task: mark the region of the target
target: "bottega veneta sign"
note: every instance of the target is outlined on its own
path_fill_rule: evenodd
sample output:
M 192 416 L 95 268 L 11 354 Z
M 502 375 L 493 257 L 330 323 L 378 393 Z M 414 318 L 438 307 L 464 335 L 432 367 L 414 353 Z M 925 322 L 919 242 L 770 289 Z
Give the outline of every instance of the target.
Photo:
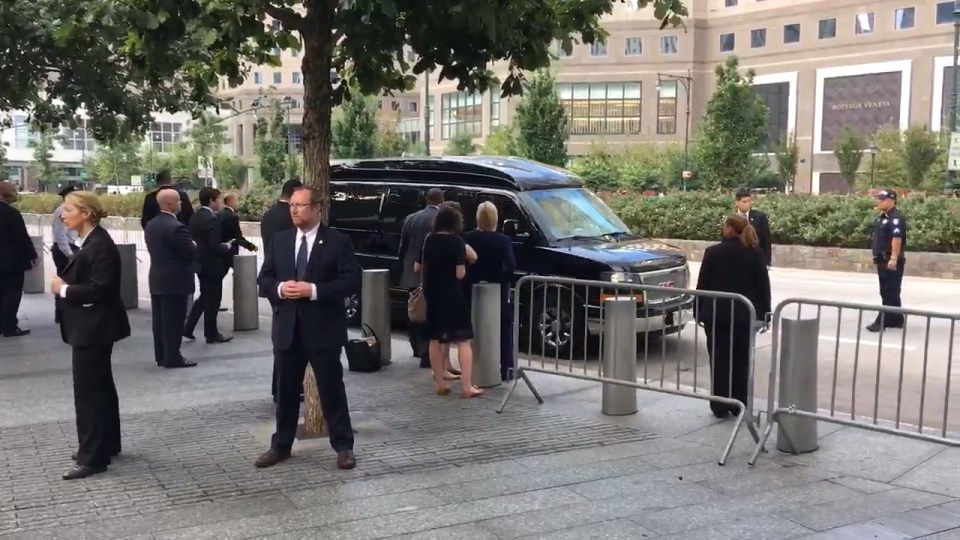
M 884 101 L 867 101 L 835 104 L 831 106 L 831 111 L 842 111 L 866 109 L 879 108 L 888 108 L 892 107 L 892 102 L 886 100 Z
M 836 139 L 847 125 L 866 138 L 870 137 L 879 129 L 888 125 L 899 125 L 900 119 L 902 72 L 893 72 L 828 78 L 823 81 L 823 92 L 821 137 L 821 146 L 820 151 L 829 152 L 834 149 Z

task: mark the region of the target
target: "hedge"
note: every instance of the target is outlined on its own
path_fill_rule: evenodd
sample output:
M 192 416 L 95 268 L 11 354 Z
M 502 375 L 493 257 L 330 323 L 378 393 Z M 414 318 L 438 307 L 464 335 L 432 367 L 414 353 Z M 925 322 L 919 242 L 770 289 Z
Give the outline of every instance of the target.
M 873 200 L 865 196 L 827 195 L 794 195 L 761 195 L 755 198 L 754 207 L 767 213 L 770 219 L 772 242 L 776 244 L 855 248 L 869 248 L 869 240 L 876 215 Z M 734 209 L 733 196 L 704 192 L 679 193 L 661 197 L 643 197 L 632 194 L 607 192 L 601 195 L 633 231 L 645 237 L 694 240 L 716 240 L 720 233 L 720 223 Z M 908 221 L 908 251 L 960 252 L 960 199 L 935 196 L 912 195 L 901 199 L 899 206 Z
M 770 216 L 772 241 L 777 244 L 856 248 L 867 248 L 875 214 L 874 203 L 869 197 L 837 195 L 794 195 L 759 195 L 753 204 Z M 605 192 L 600 194 L 633 231 L 645 237 L 696 240 L 717 240 L 722 220 L 735 207 L 732 196 L 706 192 L 677 193 L 660 197 L 645 197 L 632 192 Z M 908 221 L 908 251 L 960 252 L 960 199 L 912 194 L 901 199 L 900 206 Z M 278 187 L 254 189 L 242 195 L 239 213 L 244 219 L 255 220 L 277 199 Z M 109 215 L 138 217 L 144 194 L 104 195 L 101 199 Z M 24 212 L 50 214 L 61 200 L 55 194 L 23 195 L 17 205 Z

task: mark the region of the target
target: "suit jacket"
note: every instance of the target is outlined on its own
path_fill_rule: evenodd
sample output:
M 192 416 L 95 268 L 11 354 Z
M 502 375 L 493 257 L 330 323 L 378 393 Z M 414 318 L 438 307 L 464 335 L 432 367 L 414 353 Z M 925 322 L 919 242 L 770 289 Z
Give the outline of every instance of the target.
M 282 231 L 293 228 L 292 218 L 290 214 L 289 203 L 284 201 L 279 201 L 265 212 L 261 219 L 260 225 L 261 231 L 261 238 L 265 250 L 271 238 L 276 234 Z
M 750 223 L 755 229 L 757 233 L 759 241 L 759 246 L 765 257 L 766 264 L 768 267 L 772 265 L 772 250 L 768 216 L 764 212 L 751 209 L 748 215 Z
M 149 290 L 152 295 L 160 295 L 183 296 L 192 295 L 195 291 L 194 269 L 196 250 L 188 228 L 170 214 L 162 213 L 147 224 L 144 235 L 151 262 L 148 276 Z
M 61 313 L 61 336 L 64 341 L 74 347 L 85 347 L 109 345 L 130 336 L 130 328 L 126 311 L 120 295 L 121 273 L 120 255 L 116 245 L 108 232 L 101 227 L 95 227 L 76 254 L 68 263 L 60 275 L 67 287 L 64 298 L 57 298 Z
M 189 229 L 193 239 L 197 244 L 195 271 L 200 275 L 208 277 L 223 277 L 227 269 L 225 261 L 231 256 L 229 247 L 224 244 L 220 221 L 211 209 L 202 208 L 193 214 L 189 224 Z
M 717 244 L 709 247 L 705 250 L 700 269 L 697 286 L 698 290 L 738 293 L 748 298 L 755 308 L 757 320 L 762 322 L 766 314 L 771 311 L 771 294 L 769 276 L 764 255 L 759 249 L 752 249 L 745 246 L 737 239 L 726 239 Z M 708 323 L 714 319 L 719 325 L 730 324 L 731 300 L 717 298 L 715 311 L 713 305 L 715 300 L 707 297 L 697 297 L 697 319 L 701 322 Z M 735 323 L 748 322 L 749 312 L 742 302 L 733 302 L 733 315 Z M 726 331 L 722 326 L 718 326 L 718 331 Z
M 21 212 L 5 202 L 0 202 L 0 248 L 0 273 L 19 273 L 30 269 L 33 262 L 38 256 L 29 235 Z
M 426 238 L 432 231 L 434 220 L 438 212 L 438 207 L 429 206 L 408 216 L 403 222 L 398 258 L 401 265 L 401 275 L 400 286 L 410 289 L 420 285 L 420 279 L 414 271 L 414 264 L 421 256 L 424 243 Z
M 296 248 L 298 230 L 293 228 L 277 233 L 266 247 L 265 259 L 258 278 L 261 296 L 268 298 L 273 308 L 272 340 L 276 350 L 286 351 L 302 343 L 308 350 L 317 351 L 340 347 L 347 342 L 347 325 L 344 299 L 360 291 L 361 270 L 356 259 L 352 243 L 349 237 L 326 226 L 320 226 L 310 256 L 304 281 L 316 284 L 317 300 L 303 299 L 296 300 L 282 299 L 278 293 L 278 286 L 283 282 L 296 279 Z M 301 342 L 294 342 L 294 333 L 299 328 Z
M 188 225 L 194 213 L 189 197 L 185 192 L 171 185 L 164 185 L 147 194 L 144 199 L 141 215 L 141 226 L 145 230 L 147 223 L 161 213 L 159 206 L 156 199 L 158 190 L 167 189 L 177 189 L 179 193 L 181 201 L 181 209 L 176 218 L 184 225 Z
M 218 217 L 221 223 L 222 237 L 224 242 L 231 242 L 231 246 L 230 251 L 231 255 L 227 260 L 227 267 L 232 266 L 232 256 L 239 254 L 239 249 L 241 245 L 246 249 L 252 251 L 256 249 L 255 245 L 243 236 L 241 227 L 239 217 L 233 209 L 226 206 L 218 212 Z
M 467 283 L 471 285 L 482 282 L 497 283 L 504 285 L 512 285 L 516 264 L 512 242 L 508 236 L 497 232 L 474 230 L 463 235 L 465 242 L 472 247 L 477 254 L 477 263 L 467 266 Z

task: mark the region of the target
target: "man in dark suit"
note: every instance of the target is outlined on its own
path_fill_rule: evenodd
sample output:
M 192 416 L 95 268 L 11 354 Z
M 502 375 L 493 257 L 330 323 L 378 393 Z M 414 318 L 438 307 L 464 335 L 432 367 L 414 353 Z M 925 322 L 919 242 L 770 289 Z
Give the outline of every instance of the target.
M 741 189 L 736 192 L 736 211 L 741 215 L 747 218 L 756 231 L 760 245 L 760 248 L 763 254 L 768 268 L 772 266 L 772 252 L 771 239 L 768 216 L 763 212 L 758 210 L 752 209 L 752 198 L 750 190 L 746 189 Z
M 260 221 L 261 235 L 261 240 L 265 250 L 274 235 L 282 231 L 293 228 L 293 223 L 290 211 L 289 201 L 295 190 L 303 187 L 302 181 L 292 179 L 285 182 L 282 187 L 279 201 L 264 213 Z M 271 392 L 274 402 L 277 402 L 278 369 L 279 355 L 274 350 L 274 362 L 271 387 Z
M 444 202 L 442 189 L 433 188 L 428 191 L 426 198 L 427 206 L 421 210 L 409 215 L 404 221 L 402 228 L 398 258 L 401 265 L 401 275 L 400 286 L 412 291 L 420 286 L 420 278 L 414 271 L 414 264 L 421 254 L 426 237 L 431 233 L 434 220 L 437 214 L 439 206 Z M 422 325 L 410 323 L 409 328 L 409 339 L 414 356 L 420 359 L 420 368 L 430 368 L 427 343 L 422 337 Z
M 237 193 L 229 193 L 223 196 L 223 207 L 218 213 L 218 217 L 220 221 L 223 241 L 231 243 L 230 255 L 226 261 L 226 269 L 232 268 L 233 256 L 239 255 L 239 248 L 242 247 L 249 251 L 257 251 L 258 247 L 244 237 L 242 231 L 239 218 L 236 211 L 239 201 Z
M 157 195 L 161 190 L 171 189 L 176 191 L 181 201 L 181 210 L 177 213 L 177 218 L 183 225 L 189 225 L 194 212 L 190 202 L 189 196 L 184 192 L 172 185 L 172 179 L 169 170 L 163 170 L 158 173 L 156 179 L 157 189 L 147 194 L 144 199 L 141 215 L 141 225 L 144 230 L 147 223 L 155 217 L 160 214 L 161 210 L 157 201 Z
M 196 362 L 185 360 L 180 352 L 189 296 L 193 295 L 195 288 L 193 272 L 196 246 L 187 227 L 178 221 L 176 215 L 180 210 L 181 200 L 176 191 L 167 189 L 157 193 L 157 202 L 162 212 L 147 224 L 144 235 L 151 261 L 148 279 L 150 289 L 155 359 L 157 365 L 168 368 L 183 368 L 197 366 Z
M 255 464 L 258 468 L 271 467 L 289 458 L 296 433 L 299 416 L 299 393 L 307 365 L 311 365 L 317 380 L 320 402 L 329 430 L 330 443 L 337 454 L 337 467 L 350 470 L 357 464 L 353 453 L 354 439 L 343 378 L 341 351 L 347 340 L 347 323 L 343 300 L 360 290 L 361 272 L 350 237 L 321 224 L 322 194 L 310 188 L 302 188 L 294 193 L 290 201 L 291 215 L 295 227 L 276 234 L 268 245 L 258 281 L 261 293 L 270 299 L 273 309 L 272 342 L 280 357 L 278 403 L 276 414 L 277 427 L 269 450 L 258 458 Z
M 199 192 L 200 207 L 190 220 L 189 228 L 193 240 L 197 243 L 196 270 L 200 285 L 200 294 L 194 303 L 183 331 L 183 336 L 191 341 L 195 339 L 193 332 L 202 313 L 204 320 L 204 336 L 208 344 L 229 342 L 232 338 L 221 335 L 217 327 L 217 317 L 222 296 L 222 282 L 225 270 L 224 262 L 230 254 L 230 244 L 223 241 L 220 221 L 216 215 L 221 207 L 221 194 L 216 188 L 204 187 Z
M 289 201 L 295 190 L 304 187 L 301 181 L 294 179 L 285 182 L 282 187 L 279 201 L 273 206 L 265 212 L 260 221 L 261 235 L 262 242 L 265 249 L 272 237 L 277 233 L 293 227 L 293 223 L 290 212 Z
M 20 328 L 17 316 L 23 292 L 25 272 L 38 264 L 38 256 L 30 238 L 20 211 L 11 206 L 17 199 L 17 189 L 15 185 L 3 180 L 0 184 L 0 255 L 0 334 L 4 337 L 18 337 L 27 335 L 31 332 Z

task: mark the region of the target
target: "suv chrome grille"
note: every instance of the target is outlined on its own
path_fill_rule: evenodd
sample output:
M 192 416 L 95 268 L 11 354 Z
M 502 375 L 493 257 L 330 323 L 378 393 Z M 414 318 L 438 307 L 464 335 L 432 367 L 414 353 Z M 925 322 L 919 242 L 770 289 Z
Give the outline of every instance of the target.
M 665 287 L 684 288 L 688 287 L 685 267 L 678 267 L 669 269 L 650 272 L 638 273 L 642 285 Z M 680 298 L 681 294 L 679 293 L 672 294 L 667 292 L 655 291 L 647 291 L 647 304 L 656 304 Z

